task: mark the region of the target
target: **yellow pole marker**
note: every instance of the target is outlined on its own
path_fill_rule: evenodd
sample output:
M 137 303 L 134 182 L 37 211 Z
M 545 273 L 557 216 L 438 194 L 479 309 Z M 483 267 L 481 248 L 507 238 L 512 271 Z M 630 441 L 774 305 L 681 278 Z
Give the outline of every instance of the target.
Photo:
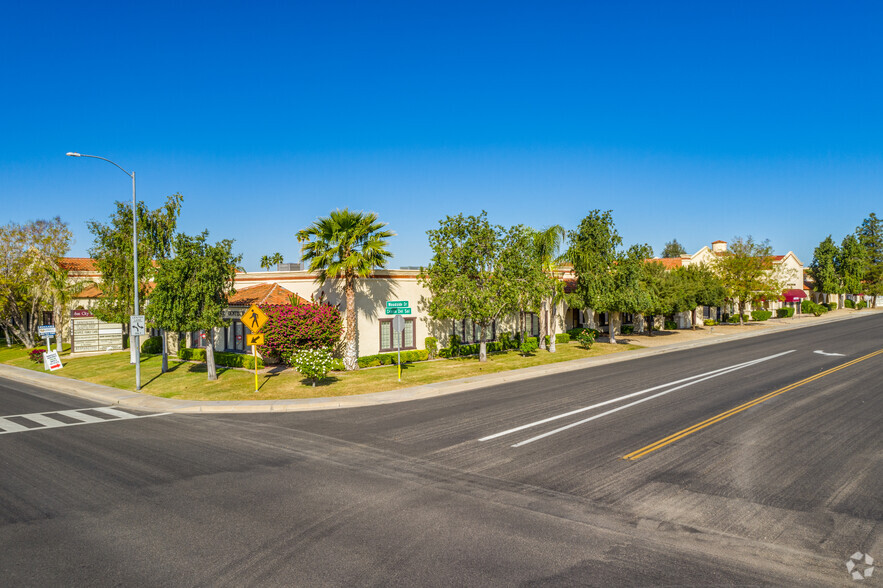
M 258 377 L 257 360 L 256 345 L 252 345 L 253 351 L 254 366 L 255 380 L 255 392 L 258 392 L 259 388 L 258 387 Z
M 259 391 L 258 382 L 258 376 L 257 357 L 256 346 L 265 344 L 264 334 L 260 333 L 252 333 L 247 335 L 247 344 L 251 344 L 253 351 L 253 356 L 255 376 L 255 392 Z
M 840 365 L 770 393 L 748 402 L 689 427 L 626 455 L 621 459 L 636 460 L 650 453 L 709 426 L 762 403 L 784 393 L 799 387 L 883 353 L 882 349 L 867 355 Z

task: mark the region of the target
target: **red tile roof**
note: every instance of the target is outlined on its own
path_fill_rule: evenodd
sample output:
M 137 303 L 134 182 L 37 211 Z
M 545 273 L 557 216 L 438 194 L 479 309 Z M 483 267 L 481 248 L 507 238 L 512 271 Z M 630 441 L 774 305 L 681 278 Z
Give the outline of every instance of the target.
M 76 298 L 98 298 L 102 293 L 101 289 L 95 284 L 90 284 L 81 291 L 81 292 L 74 296 Z
M 712 241 L 712 245 L 720 243 L 724 243 L 726 244 L 727 242 L 722 240 Z
M 88 258 L 81 258 L 63 257 L 58 260 L 58 265 L 63 269 L 70 271 L 82 271 L 97 272 L 98 269 L 94 259 Z
M 235 294 L 228 299 L 228 303 L 232 306 L 249 306 L 252 304 L 291 304 L 291 296 L 296 296 L 298 304 L 309 304 L 309 301 L 297 295 L 278 284 L 261 284 L 237 290 Z
M 683 265 L 683 258 L 654 258 L 650 259 L 646 259 L 645 262 L 648 263 L 660 263 L 664 266 L 666 270 L 670 270 Z

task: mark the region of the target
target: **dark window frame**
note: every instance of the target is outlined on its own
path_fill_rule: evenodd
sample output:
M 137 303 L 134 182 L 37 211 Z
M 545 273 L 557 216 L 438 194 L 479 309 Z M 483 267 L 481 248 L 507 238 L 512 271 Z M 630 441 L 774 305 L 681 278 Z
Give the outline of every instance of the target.
M 392 330 L 392 323 L 394 319 L 379 319 L 379 352 L 384 353 L 398 351 L 399 348 L 394 346 L 394 338 Z M 409 324 L 412 325 L 412 337 L 413 345 L 409 347 L 401 346 L 402 351 L 417 349 L 416 322 L 416 318 L 411 318 L 405 318 L 405 330 L 407 330 Z M 390 342 L 391 348 L 383 348 L 383 330 L 385 325 L 389 325 Z M 404 344 L 405 337 L 403 333 L 402 342 Z

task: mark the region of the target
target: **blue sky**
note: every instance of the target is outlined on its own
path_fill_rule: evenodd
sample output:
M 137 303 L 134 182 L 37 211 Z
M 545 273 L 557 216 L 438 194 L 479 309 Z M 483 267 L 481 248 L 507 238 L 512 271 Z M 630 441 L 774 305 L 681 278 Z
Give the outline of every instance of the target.
M 0 23 L 0 202 L 0 223 L 59 215 L 70 223 L 76 238 L 71 255 L 85 256 L 92 241 L 85 222 L 109 217 L 115 200 L 131 198 L 127 177 L 102 161 L 64 157 L 67 150 L 104 156 L 137 173 L 139 198 L 157 207 L 168 193 L 181 192 L 185 197 L 179 228 L 191 234 L 208 228 L 213 239 L 232 238 L 247 270 L 258 270 L 260 256 L 280 250 L 288 261 L 299 261 L 295 232 L 336 207 L 375 211 L 394 230 L 392 267 L 426 264 L 431 255 L 425 233 L 447 214 L 488 212 L 492 222 L 542 227 L 557 223 L 572 229 L 590 209 L 611 209 L 625 243 L 648 242 L 658 254 L 666 241 L 676 237 L 691 253 L 712 241 L 747 235 L 770 239 L 777 252 L 792 250 L 808 265 L 815 245 L 831 232 L 838 241 L 872 211 L 883 214 L 883 43 L 878 39 L 883 7 L 879 2 L 675 3 L 643 2 L 511 2 L 455 2 L 75 3 L 9 4 Z

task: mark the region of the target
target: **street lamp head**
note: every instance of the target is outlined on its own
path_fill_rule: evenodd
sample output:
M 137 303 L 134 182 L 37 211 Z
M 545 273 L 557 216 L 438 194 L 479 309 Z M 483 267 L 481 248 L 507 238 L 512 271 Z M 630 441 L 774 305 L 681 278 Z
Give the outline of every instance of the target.
M 77 157 L 81 157 L 81 154 L 79 153 L 73 152 L 69 152 L 65 154 L 68 156 Z

